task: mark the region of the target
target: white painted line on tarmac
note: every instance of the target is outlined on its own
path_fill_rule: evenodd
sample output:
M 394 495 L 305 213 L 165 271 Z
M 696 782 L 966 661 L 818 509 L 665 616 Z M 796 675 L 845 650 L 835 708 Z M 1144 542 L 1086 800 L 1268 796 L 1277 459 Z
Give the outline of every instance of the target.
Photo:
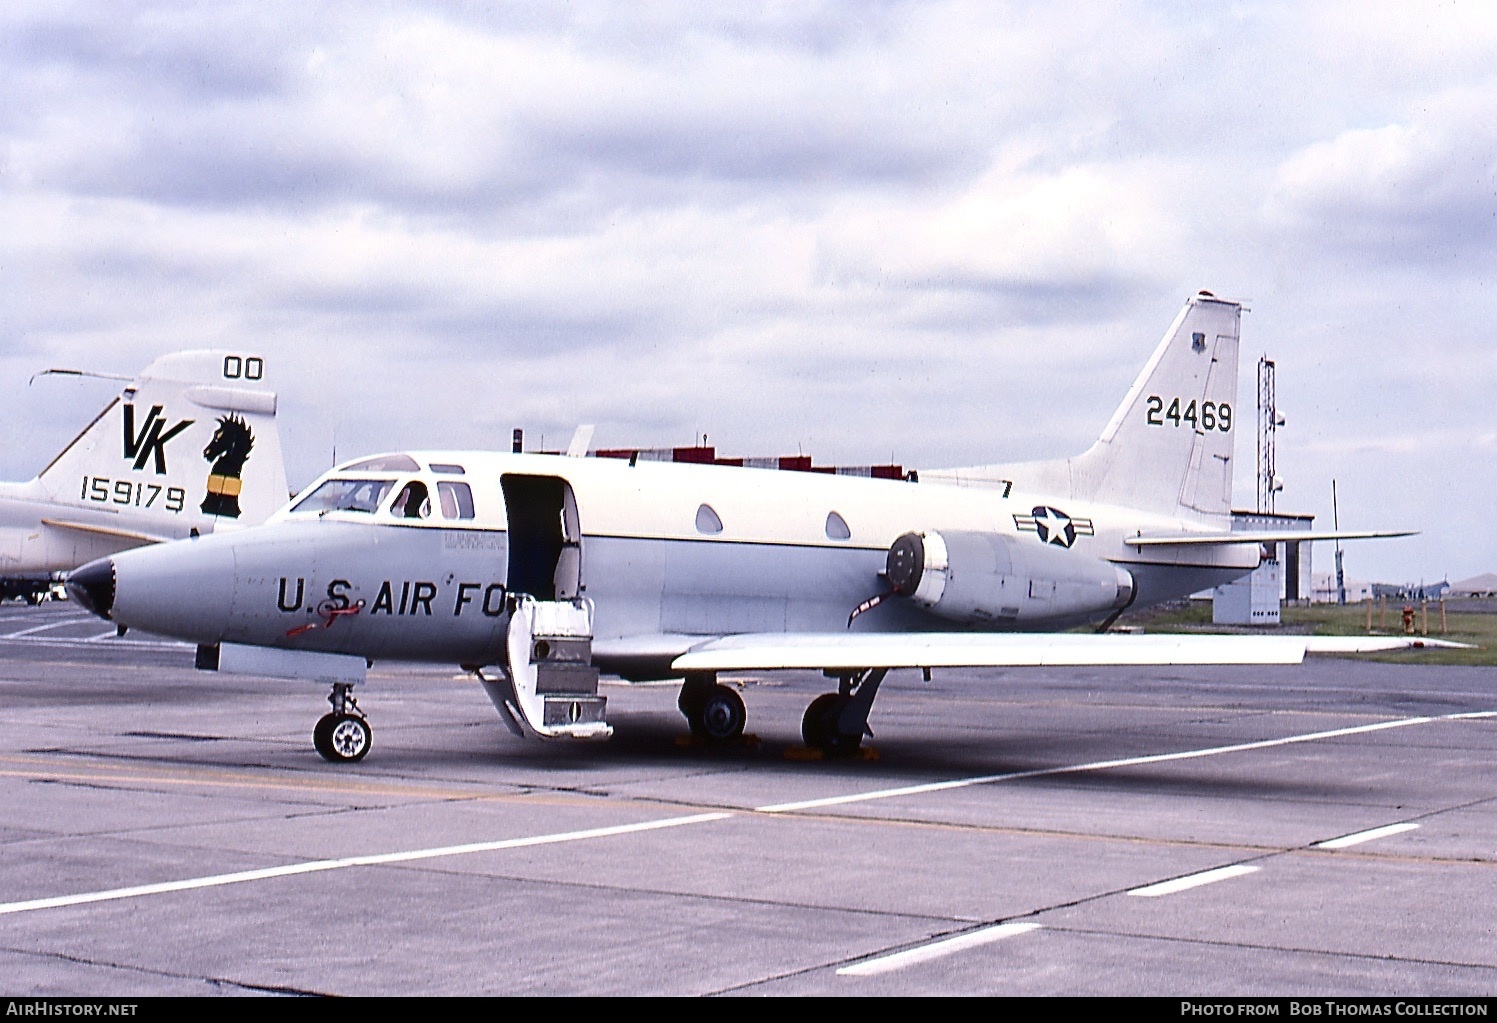
M 1256 872 L 1262 868 L 1253 865 L 1237 864 L 1214 869 L 1127 891 L 1127 895 L 1143 897 L 1159 897 Z
M 78 638 L 62 638 L 17 634 L 0 634 L 0 643 L 10 643 L 62 647 L 83 647 L 101 642 L 101 637 Z M 191 649 L 194 644 L 171 640 L 138 640 L 118 637 L 116 632 L 112 631 L 106 635 L 112 645 L 116 644 L 123 648 L 168 650 Z
M 0 915 L 197 889 L 361 866 L 373 866 L 609 837 L 720 820 L 734 816 L 729 813 L 710 813 L 564 833 L 400 852 L 315 861 L 102 891 L 0 904 Z
M 1410 822 L 1405 822 L 1372 829 L 1313 844 L 1310 848 L 1327 849 L 1341 849 L 1397 834 L 1417 829 L 1420 825 Z
M 133 887 L 0 904 L 0 915 L 223 885 L 358 866 L 377 865 L 591 839 L 722 820 L 737 816 L 732 812 L 715 812 L 621 826 L 464 845 L 317 861 Z M 979 777 L 837 797 L 757 807 L 753 812 L 774 813 L 920 794 L 1017 779 L 1104 770 L 1110 768 L 1189 759 L 1363 733 L 1446 720 L 1497 717 L 1497 711 L 1412 718 L 1221 747 Z M 1222 869 L 1242 873 L 1259 869 L 1253 866 Z M 21 642 L 62 642 L 30 638 Z
M 886 956 L 839 968 L 835 973 L 842 976 L 870 976 L 888 972 L 1038 929 L 1041 925 L 1033 923 L 1013 923 L 997 925 Z
M 71 626 L 87 622 L 94 616 L 82 615 L 57 620 L 6 634 L 4 638 L 15 639 L 28 636 L 48 630 Z
M 1061 767 L 1046 768 L 962 779 L 758 807 L 756 812 L 781 813 L 930 793 L 1007 781 L 1089 772 L 1199 758 L 1276 747 L 1455 719 L 1497 715 L 1495 711 L 1428 717 L 1418 717 L 1304 734 L 1281 738 L 1173 753 L 1150 755 Z
M 15 622 L 31 622 L 36 620 L 43 612 L 28 609 L 17 612 L 19 613 L 0 614 L 0 624 Z M 70 612 L 59 612 L 58 617 L 66 617 L 73 620 L 88 616 L 75 611 Z

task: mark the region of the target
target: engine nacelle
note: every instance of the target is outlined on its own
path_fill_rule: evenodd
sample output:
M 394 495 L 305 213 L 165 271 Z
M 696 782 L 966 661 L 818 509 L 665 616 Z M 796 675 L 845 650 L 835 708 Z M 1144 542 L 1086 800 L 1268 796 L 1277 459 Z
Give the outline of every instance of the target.
M 1005 534 L 965 531 L 905 533 L 891 545 L 885 570 L 893 589 L 945 619 L 962 624 L 1028 625 L 1057 620 L 1082 621 L 1125 608 L 1136 594 L 1131 573 L 1106 562 L 1068 549 L 1022 541 Z

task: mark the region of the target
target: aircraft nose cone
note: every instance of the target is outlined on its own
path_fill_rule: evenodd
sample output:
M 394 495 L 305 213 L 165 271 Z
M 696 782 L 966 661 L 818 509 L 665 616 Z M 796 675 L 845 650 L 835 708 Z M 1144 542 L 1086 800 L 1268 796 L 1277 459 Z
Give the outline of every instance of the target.
M 89 563 L 69 574 L 65 583 L 66 589 L 72 599 L 102 618 L 109 619 L 115 599 L 115 567 L 112 558 L 102 558 Z

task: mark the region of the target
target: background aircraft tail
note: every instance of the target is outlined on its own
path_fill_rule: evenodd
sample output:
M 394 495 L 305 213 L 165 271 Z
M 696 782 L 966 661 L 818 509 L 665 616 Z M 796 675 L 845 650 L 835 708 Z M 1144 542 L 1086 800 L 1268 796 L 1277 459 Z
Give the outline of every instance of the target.
M 1096 442 L 1085 453 L 1065 460 L 920 473 L 921 477 L 961 482 L 1009 480 L 1014 487 L 1193 519 L 1216 519 L 1230 516 L 1232 494 L 1234 441 L 1240 430 L 1253 428 L 1252 414 L 1239 415 L 1236 405 L 1241 305 L 1202 291 L 1188 300 Z
M 38 475 L 36 482 L 50 502 L 61 506 L 118 512 L 122 531 L 161 539 L 261 522 L 289 499 L 276 417 L 277 395 L 268 387 L 264 358 L 227 351 L 201 350 L 168 354 L 151 363 Z

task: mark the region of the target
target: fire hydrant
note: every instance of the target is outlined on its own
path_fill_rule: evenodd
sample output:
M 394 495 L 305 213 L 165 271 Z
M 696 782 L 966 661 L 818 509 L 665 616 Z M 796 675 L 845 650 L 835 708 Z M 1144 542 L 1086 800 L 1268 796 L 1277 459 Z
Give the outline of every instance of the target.
M 1405 605 L 1402 610 L 1402 617 L 1404 632 L 1409 635 L 1414 634 L 1415 628 L 1415 612 L 1412 605 Z

